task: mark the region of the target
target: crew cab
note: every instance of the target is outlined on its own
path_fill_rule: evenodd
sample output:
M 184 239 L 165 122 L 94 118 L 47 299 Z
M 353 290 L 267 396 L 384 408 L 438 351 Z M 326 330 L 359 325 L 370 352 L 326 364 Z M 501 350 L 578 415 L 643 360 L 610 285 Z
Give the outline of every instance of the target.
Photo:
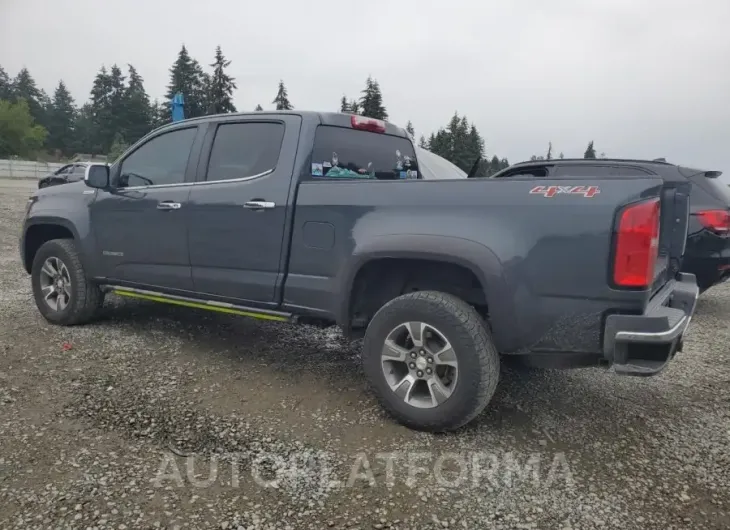
M 181 121 L 157 129 L 131 147 L 112 166 L 90 165 L 84 182 L 38 190 L 30 199 L 19 246 L 39 312 L 50 322 L 62 325 L 82 324 L 95 318 L 106 293 L 282 322 L 338 324 L 349 337 L 363 337 L 362 364 L 375 394 L 395 419 L 412 428 L 434 431 L 452 430 L 472 420 L 489 403 L 499 379 L 501 355 L 538 358 L 557 366 L 604 365 L 623 375 L 652 375 L 660 372 L 679 350 L 699 292 L 693 275 L 679 272 L 687 234 L 690 184 L 646 174 L 629 178 L 588 175 L 549 176 L 521 175 L 506 179 L 470 179 L 453 165 L 415 148 L 408 133 L 392 124 L 355 115 L 293 111 L 217 115 Z

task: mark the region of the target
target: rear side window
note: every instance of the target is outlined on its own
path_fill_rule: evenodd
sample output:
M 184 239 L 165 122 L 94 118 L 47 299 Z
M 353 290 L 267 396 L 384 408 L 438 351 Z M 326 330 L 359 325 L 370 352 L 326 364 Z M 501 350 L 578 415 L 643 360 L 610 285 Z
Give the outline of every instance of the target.
M 620 172 L 619 168 L 614 166 L 598 165 L 576 164 L 574 165 L 559 165 L 556 169 L 554 175 L 556 177 L 604 177 L 619 176 Z
M 278 162 L 285 128 L 282 123 L 270 122 L 250 122 L 246 123 L 232 123 L 219 125 L 216 132 L 209 161 L 206 181 L 226 180 L 256 176 L 274 169 Z
M 410 140 L 406 138 L 348 128 L 329 126 L 319 126 L 316 132 L 311 165 L 311 177 L 318 178 L 397 180 L 420 178 L 414 148 Z
M 517 168 L 495 176 L 495 178 L 531 177 L 539 177 L 543 178 L 549 176 L 549 166 L 527 166 L 529 167 Z

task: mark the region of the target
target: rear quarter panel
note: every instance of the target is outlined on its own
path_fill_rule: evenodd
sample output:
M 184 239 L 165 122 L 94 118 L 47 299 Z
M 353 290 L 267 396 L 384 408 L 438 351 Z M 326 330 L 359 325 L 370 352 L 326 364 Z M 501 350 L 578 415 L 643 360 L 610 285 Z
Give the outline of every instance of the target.
M 614 216 L 618 206 L 660 194 L 660 178 L 590 181 L 601 188 L 599 194 L 590 198 L 567 193 L 549 197 L 531 193 L 535 180 L 391 181 L 305 181 L 299 185 L 284 302 L 288 308 L 314 308 L 344 324 L 348 315 L 346 302 L 357 269 L 374 257 L 427 257 L 462 264 L 474 271 L 484 287 L 495 341 L 499 350 L 505 353 L 528 351 L 600 352 L 602 318 L 608 310 L 641 310 L 649 292 L 628 293 L 611 289 L 608 282 Z M 566 184 L 554 178 L 539 184 Z M 320 237 L 312 239 L 312 228 Z

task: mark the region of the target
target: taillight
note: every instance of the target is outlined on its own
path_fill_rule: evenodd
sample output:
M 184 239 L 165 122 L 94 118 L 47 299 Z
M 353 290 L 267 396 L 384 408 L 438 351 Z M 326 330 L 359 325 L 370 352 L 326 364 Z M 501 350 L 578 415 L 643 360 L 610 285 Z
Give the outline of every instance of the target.
M 655 266 L 658 252 L 660 217 L 660 203 L 658 198 L 625 207 L 620 215 L 617 228 L 613 275 L 614 283 L 620 287 L 648 287 L 653 282 Z
M 730 212 L 723 210 L 706 210 L 704 211 L 700 211 L 695 214 L 704 227 L 714 232 L 722 234 L 730 233 Z
M 385 133 L 386 127 L 385 122 L 380 120 L 363 116 L 355 115 L 351 115 L 351 124 L 352 128 L 362 130 L 371 131 L 369 132 Z

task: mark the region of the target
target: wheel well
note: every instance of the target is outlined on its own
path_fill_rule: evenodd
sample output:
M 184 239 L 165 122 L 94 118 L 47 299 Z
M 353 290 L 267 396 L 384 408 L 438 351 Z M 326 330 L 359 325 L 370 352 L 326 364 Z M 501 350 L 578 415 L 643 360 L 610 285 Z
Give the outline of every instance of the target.
M 25 268 L 28 273 L 31 273 L 32 264 L 35 256 L 39 248 L 48 241 L 55 239 L 73 239 L 73 234 L 69 229 L 61 225 L 45 224 L 31 225 L 25 234 L 24 247 Z
M 379 308 L 389 301 L 403 294 L 416 291 L 433 290 L 448 293 L 458 297 L 473 306 L 486 318 L 488 311 L 484 287 L 474 273 L 467 267 L 452 263 L 435 260 L 383 258 L 368 262 L 358 271 L 351 290 L 349 310 L 350 326 L 354 329 L 364 328 Z

